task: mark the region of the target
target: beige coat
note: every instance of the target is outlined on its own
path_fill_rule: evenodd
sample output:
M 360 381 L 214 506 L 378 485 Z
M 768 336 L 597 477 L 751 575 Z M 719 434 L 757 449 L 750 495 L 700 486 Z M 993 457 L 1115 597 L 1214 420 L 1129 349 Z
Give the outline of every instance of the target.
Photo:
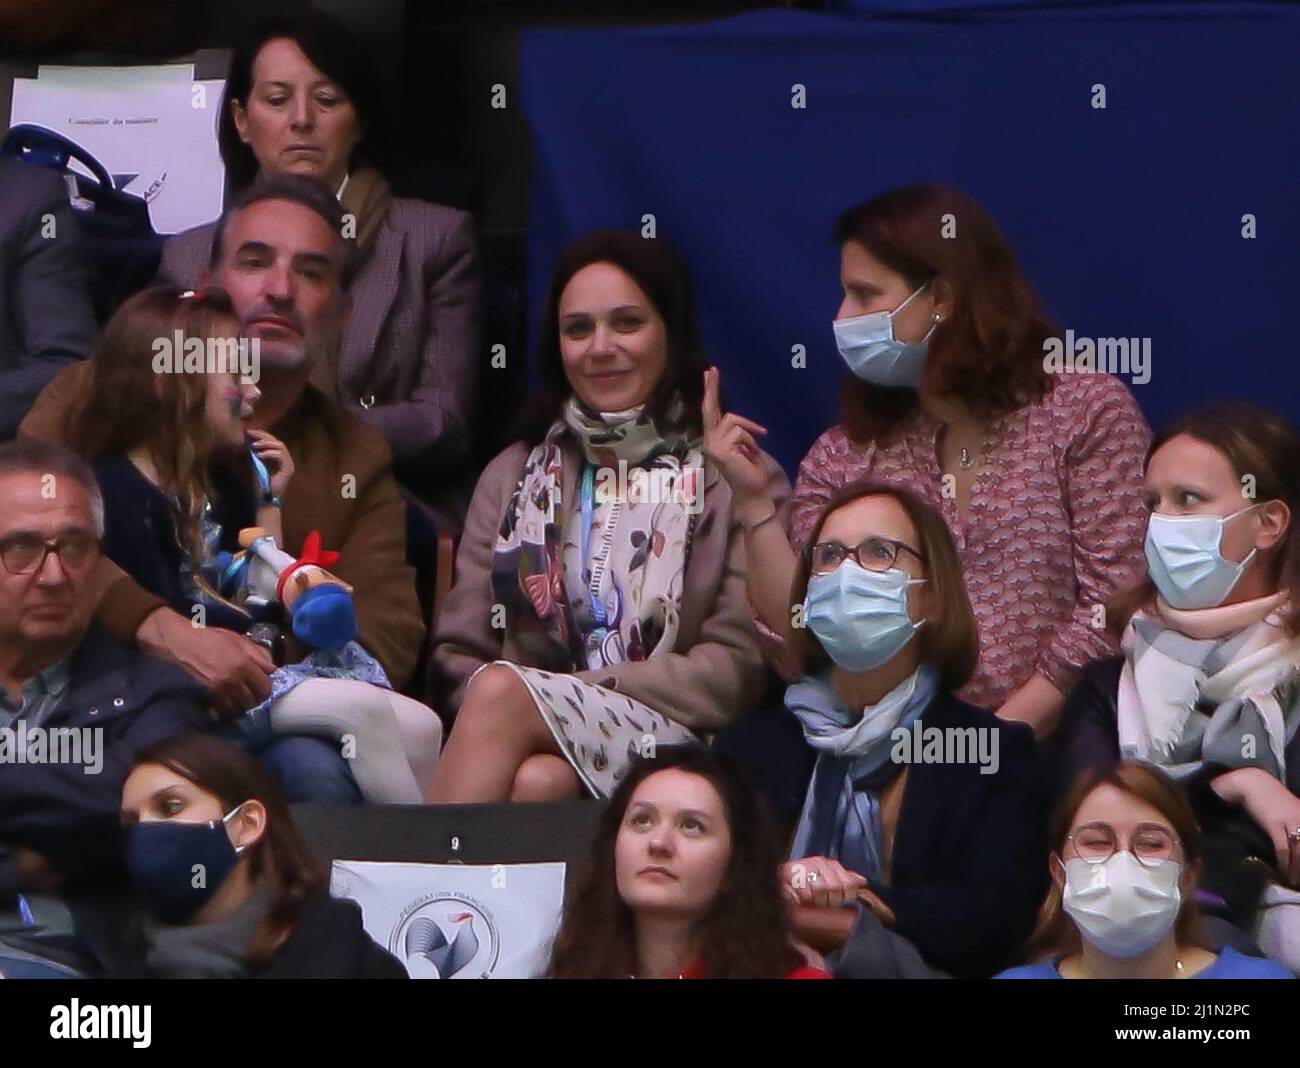
M 577 678 L 618 691 L 647 705 L 679 723 L 700 732 L 720 730 L 754 705 L 762 696 L 765 669 L 747 598 L 743 533 L 732 511 L 732 490 L 713 463 L 706 461 L 704 473 L 704 507 L 697 521 L 684 578 L 679 630 L 673 651 L 649 659 L 575 673 Z M 459 708 L 468 679 L 480 665 L 500 658 L 527 665 L 508 633 L 492 627 L 491 559 L 505 508 L 520 478 L 529 449 L 521 442 L 506 449 L 487 466 L 476 487 L 457 556 L 455 582 L 439 616 L 432 665 L 435 707 L 450 713 Z M 568 438 L 563 443 L 562 501 L 573 502 L 583 458 L 577 445 Z M 769 456 L 769 490 L 778 507 L 778 521 L 784 523 L 792 492 L 787 477 Z

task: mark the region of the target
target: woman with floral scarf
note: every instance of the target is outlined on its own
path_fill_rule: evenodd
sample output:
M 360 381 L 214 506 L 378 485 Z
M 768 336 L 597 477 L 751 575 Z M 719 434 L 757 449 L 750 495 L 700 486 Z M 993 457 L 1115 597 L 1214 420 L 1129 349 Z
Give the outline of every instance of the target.
M 698 335 L 687 267 L 669 243 L 625 231 L 597 231 L 578 239 L 557 267 L 544 313 L 540 349 L 543 389 L 526 419 L 522 439 L 491 462 L 478 483 L 458 555 L 455 582 L 439 620 L 433 657 L 435 701 L 456 718 L 430 797 L 449 802 L 556 799 L 586 792 L 608 797 L 631 758 L 720 729 L 760 698 L 765 674 L 746 600 L 742 532 L 728 485 L 702 453 L 704 425 L 719 420 L 715 388 L 705 395 L 706 360 Z M 770 472 L 774 492 L 784 507 L 790 488 L 777 464 L 756 450 Z

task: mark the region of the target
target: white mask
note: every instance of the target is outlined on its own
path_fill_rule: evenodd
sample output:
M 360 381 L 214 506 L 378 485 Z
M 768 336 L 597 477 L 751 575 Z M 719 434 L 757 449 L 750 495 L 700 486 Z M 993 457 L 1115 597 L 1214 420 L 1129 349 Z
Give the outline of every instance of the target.
M 1177 861 L 1165 860 L 1147 868 L 1130 851 L 1115 853 L 1102 864 L 1094 864 L 1079 857 L 1065 862 L 1066 883 L 1063 893 L 1063 908 L 1075 923 L 1084 939 L 1110 957 L 1128 959 L 1148 951 L 1158 944 L 1173 927 L 1181 907 L 1179 880 L 1182 868 Z

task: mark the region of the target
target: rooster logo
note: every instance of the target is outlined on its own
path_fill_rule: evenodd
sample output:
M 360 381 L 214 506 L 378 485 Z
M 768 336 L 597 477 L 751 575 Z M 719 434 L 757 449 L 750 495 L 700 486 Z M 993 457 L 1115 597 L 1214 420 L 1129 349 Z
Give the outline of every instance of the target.
M 451 936 L 433 919 L 427 916 L 414 919 L 406 930 L 403 948 L 412 976 L 427 975 L 431 967 L 433 974 L 427 977 L 452 978 L 467 967 L 478 953 L 480 946 L 479 939 L 474 929 L 474 914 L 468 911 L 449 914 L 445 920 L 452 926 Z

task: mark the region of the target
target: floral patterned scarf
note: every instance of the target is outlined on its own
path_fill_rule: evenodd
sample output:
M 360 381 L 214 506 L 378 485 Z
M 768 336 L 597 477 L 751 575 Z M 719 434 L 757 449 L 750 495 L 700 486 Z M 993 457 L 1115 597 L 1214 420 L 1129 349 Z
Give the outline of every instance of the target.
M 679 401 L 659 427 L 641 407 L 622 412 L 594 413 L 571 397 L 561 416 L 525 461 L 522 475 L 506 507 L 493 552 L 492 586 L 495 603 L 505 607 L 505 627 L 532 666 L 563 672 L 588 669 L 593 654 L 566 594 L 563 547 L 566 509 L 577 503 L 562 501 L 563 467 L 562 441 L 568 434 L 579 444 L 588 463 L 597 468 L 597 482 L 607 487 L 614 484 L 602 477 L 639 469 L 654 471 L 659 502 L 637 506 L 648 529 L 633 529 L 628 536 L 643 543 L 646 551 L 635 553 L 634 574 L 616 577 L 618 610 L 608 622 L 612 634 L 597 645 L 601 664 L 643 659 L 674 648 L 680 612 L 681 587 L 695 515 L 686 503 L 702 492 L 703 458 L 699 440 L 688 438 Z

